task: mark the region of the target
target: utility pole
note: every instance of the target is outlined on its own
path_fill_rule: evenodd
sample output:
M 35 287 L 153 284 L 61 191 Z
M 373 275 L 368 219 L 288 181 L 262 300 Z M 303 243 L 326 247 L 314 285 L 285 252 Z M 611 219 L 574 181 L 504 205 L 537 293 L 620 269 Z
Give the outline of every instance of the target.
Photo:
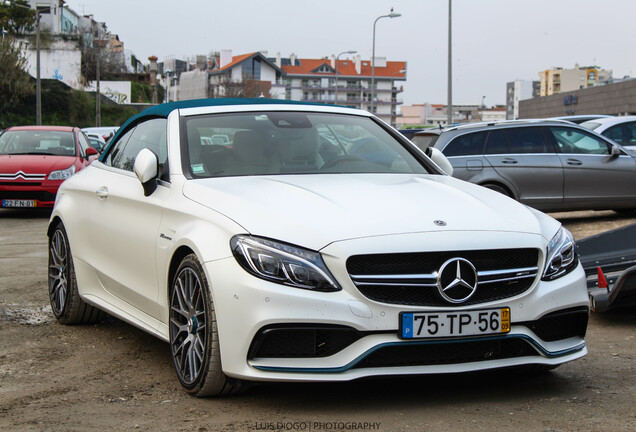
M 100 95 L 100 58 L 101 56 L 99 52 L 97 53 L 96 70 L 96 127 L 101 127 L 101 118 Z
M 452 87 L 452 24 L 451 20 L 452 0 L 448 0 L 448 65 L 447 104 L 447 126 L 451 126 L 453 122 Z

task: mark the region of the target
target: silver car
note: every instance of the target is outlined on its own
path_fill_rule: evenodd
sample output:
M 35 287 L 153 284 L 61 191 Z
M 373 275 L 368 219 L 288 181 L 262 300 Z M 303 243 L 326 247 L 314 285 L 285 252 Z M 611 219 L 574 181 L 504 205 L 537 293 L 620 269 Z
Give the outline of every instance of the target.
M 574 124 L 557 121 L 515 121 L 506 122 L 459 126 L 444 131 L 433 145 L 448 157 L 454 169 L 453 176 L 498 191 L 534 208 L 544 211 L 580 210 L 592 209 L 596 210 L 611 209 L 619 211 L 631 211 L 636 208 L 636 160 L 627 150 L 602 136 Z

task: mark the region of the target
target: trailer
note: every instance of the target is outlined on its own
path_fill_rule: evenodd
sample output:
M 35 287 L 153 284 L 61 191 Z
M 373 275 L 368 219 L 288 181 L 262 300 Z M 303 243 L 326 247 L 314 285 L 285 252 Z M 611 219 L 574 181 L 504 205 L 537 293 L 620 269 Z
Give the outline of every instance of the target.
M 603 312 L 613 308 L 631 306 L 636 305 L 636 223 L 585 238 L 577 241 L 577 251 L 586 274 L 588 292 L 590 299 L 591 310 L 598 312 Z

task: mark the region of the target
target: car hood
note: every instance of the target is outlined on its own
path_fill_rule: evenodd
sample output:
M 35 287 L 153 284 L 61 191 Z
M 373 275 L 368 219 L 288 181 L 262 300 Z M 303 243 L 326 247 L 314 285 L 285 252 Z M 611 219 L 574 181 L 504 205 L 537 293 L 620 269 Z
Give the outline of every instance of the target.
M 75 157 L 71 156 L 35 155 L 0 155 L 0 174 L 14 174 L 20 172 L 26 174 L 49 174 L 51 171 L 65 169 L 71 166 L 75 161 Z
M 309 175 L 218 178 L 186 181 L 183 191 L 185 196 L 232 219 L 252 235 L 267 237 L 318 250 L 335 241 L 375 236 L 442 231 L 503 231 L 541 234 L 549 240 L 558 228 L 559 223 L 544 214 L 520 204 L 496 192 L 448 176 L 432 175 L 344 174 L 325 175 Z

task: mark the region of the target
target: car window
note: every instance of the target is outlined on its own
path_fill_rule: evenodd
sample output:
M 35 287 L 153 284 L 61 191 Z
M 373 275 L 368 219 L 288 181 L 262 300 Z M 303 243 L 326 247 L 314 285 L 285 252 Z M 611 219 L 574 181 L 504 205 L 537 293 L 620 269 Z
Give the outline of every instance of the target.
M 78 140 L 81 150 L 83 156 L 87 155 L 86 154 L 86 150 L 90 147 L 90 143 L 84 133 L 80 131 L 78 134 Z
M 610 144 L 592 135 L 578 129 L 562 127 L 549 127 L 556 141 L 558 147 L 561 153 L 580 154 L 610 154 L 611 151 Z
M 184 118 L 186 153 L 183 169 L 194 177 L 214 177 L 244 175 L 375 172 L 406 173 L 427 173 L 426 168 L 394 137 L 374 121 L 367 117 L 301 112 L 258 112 L 250 113 L 219 114 Z M 224 144 L 215 144 L 213 136 L 225 136 L 229 141 Z
M 509 153 L 505 132 L 504 130 L 494 130 L 489 133 L 487 138 L 485 147 L 484 154 L 505 154 Z
M 161 170 L 167 158 L 167 144 L 166 140 L 167 132 L 167 120 L 163 118 L 159 118 L 149 120 L 139 124 L 133 129 L 127 132 L 111 149 L 105 161 L 105 163 L 114 167 L 132 172 L 135 159 L 138 154 L 142 149 L 147 148 L 154 152 L 157 156 Z
M 517 154 L 525 154 L 548 153 L 548 148 L 541 128 L 537 127 L 519 127 L 519 128 L 506 129 L 506 134 L 510 153 Z
M 5 131 L 0 137 L 0 155 L 46 155 L 75 156 L 77 151 L 73 132 L 40 130 L 22 130 L 20 131 Z
M 630 123 L 626 123 L 614 126 L 601 133 L 605 136 L 620 144 L 625 145 L 632 145 L 636 144 L 636 122 L 632 122 Z
M 475 133 L 472 133 L 459 136 L 454 139 L 444 148 L 443 153 L 447 156 L 454 156 L 477 155 L 482 154 L 487 133 L 488 132 L 479 132 Z

